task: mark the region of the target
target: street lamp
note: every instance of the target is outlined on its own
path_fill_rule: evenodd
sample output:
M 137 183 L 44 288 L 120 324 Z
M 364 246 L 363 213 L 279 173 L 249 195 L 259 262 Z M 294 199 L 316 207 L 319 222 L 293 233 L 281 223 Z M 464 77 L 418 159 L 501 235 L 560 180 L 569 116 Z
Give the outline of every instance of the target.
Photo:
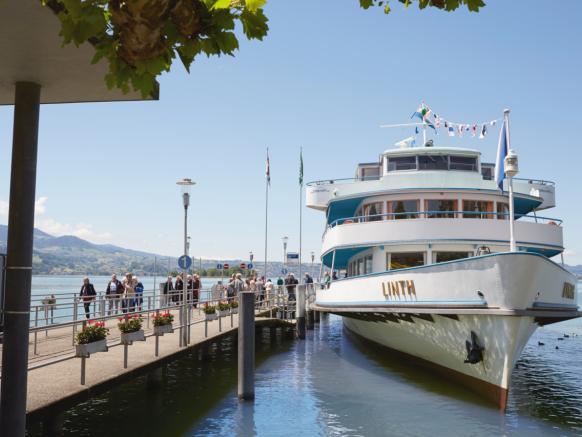
M 287 246 L 289 238 L 287 236 L 283 236 L 285 237 L 282 237 L 283 247 L 283 262 L 285 266 L 286 264 L 286 262 Z
M 311 276 L 314 277 L 314 273 L 313 268 L 314 266 L 315 252 L 313 251 L 310 252 L 311 258 Z
M 188 178 L 184 178 L 177 182 L 181 189 L 184 211 L 184 255 L 188 256 L 188 249 L 187 218 L 187 213 L 190 201 L 190 189 L 196 183 Z M 186 311 L 187 281 L 186 276 L 188 271 L 184 268 L 182 282 L 183 282 L 182 293 L 182 304 L 181 319 L 182 330 L 180 340 L 181 345 L 187 346 L 187 330 L 183 323 L 187 320 L 185 312 Z
M 249 254 L 249 260 L 251 264 L 253 263 L 254 255 L 252 251 L 250 251 Z M 251 274 L 251 270 L 249 267 L 248 272 L 249 276 Z

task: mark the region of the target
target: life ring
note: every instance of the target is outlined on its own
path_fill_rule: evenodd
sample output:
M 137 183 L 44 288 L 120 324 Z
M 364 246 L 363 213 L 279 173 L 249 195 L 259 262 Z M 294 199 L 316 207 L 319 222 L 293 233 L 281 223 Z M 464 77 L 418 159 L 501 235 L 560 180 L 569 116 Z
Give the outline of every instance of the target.
M 549 221 L 548 223 L 549 225 L 558 226 L 558 224 L 554 221 Z

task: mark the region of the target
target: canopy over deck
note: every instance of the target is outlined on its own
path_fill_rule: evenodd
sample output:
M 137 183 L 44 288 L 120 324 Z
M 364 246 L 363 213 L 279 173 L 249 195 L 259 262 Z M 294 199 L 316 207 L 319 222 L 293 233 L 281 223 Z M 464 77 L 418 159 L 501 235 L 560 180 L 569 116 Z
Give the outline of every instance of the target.
M 32 82 L 40 85 L 42 90 L 40 103 L 64 103 L 143 100 L 140 93 L 132 92 L 124 94 L 118 89 L 109 90 L 103 80 L 109 68 L 105 59 L 94 65 L 90 63 L 96 51 L 88 42 L 77 48 L 73 43 L 62 47 L 62 38 L 59 34 L 60 30 L 60 20 L 49 7 L 42 6 L 40 0 L 1 0 L 0 8 L 0 105 L 14 105 L 14 83 L 19 82 Z M 157 100 L 158 95 L 148 98 Z

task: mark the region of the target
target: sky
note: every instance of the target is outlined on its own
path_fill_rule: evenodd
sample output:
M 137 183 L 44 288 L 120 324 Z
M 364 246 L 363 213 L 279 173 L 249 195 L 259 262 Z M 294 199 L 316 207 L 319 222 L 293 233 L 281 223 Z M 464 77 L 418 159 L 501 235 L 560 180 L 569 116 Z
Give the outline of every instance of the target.
M 379 10 L 361 10 L 358 0 L 269 0 L 266 10 L 271 30 L 263 42 L 242 40 L 235 57 L 197 58 L 188 75 L 179 63 L 160 78 L 160 101 L 86 104 L 46 105 L 41 107 L 37 187 L 36 227 L 55 235 L 73 234 L 88 240 L 174 256 L 182 254 L 183 214 L 177 180 L 187 176 L 195 181 L 190 209 L 191 256 L 209 258 L 247 258 L 250 250 L 258 261 L 264 259 L 265 195 L 265 150 L 269 146 L 271 167 L 268 259 L 283 259 L 281 236 L 289 236 L 289 251 L 299 250 L 299 148 L 303 148 L 306 181 L 353 176 L 357 162 L 375 161 L 381 152 L 414 133 L 410 128 L 380 129 L 382 123 L 405 123 L 422 100 L 448 120 L 471 123 L 500 118 L 505 107 L 511 108 L 511 146 L 518 152 L 522 177 L 554 180 L 557 185 L 557 207 L 542 214 L 563 219 L 567 264 L 582 263 L 582 235 L 579 167 L 582 155 L 578 137 L 582 62 L 582 2 L 578 1 L 490 1 L 480 12 L 405 9 L 395 1 L 390 16 Z M 7 223 L 13 107 L 0 107 L 0 223 Z M 303 260 L 313 251 L 318 257 L 325 223 L 323 212 L 303 209 Z M 468 136 L 451 138 L 442 134 L 434 140 L 437 145 L 480 149 L 485 161 L 495 161 L 498 129 L 482 140 Z

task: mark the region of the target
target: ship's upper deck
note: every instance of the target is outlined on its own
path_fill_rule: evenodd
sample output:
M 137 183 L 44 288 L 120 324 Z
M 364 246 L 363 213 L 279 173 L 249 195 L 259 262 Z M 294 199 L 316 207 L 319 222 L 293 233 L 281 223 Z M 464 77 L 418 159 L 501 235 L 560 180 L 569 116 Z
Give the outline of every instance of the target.
M 363 200 L 371 197 L 416 192 L 439 191 L 474 192 L 499 195 L 500 192 L 494 180 L 494 164 L 481 162 L 481 153 L 475 150 L 449 147 L 409 147 L 388 150 L 381 154 L 377 162 L 358 164 L 354 178 L 318 181 L 307 184 L 306 203 L 308 207 L 327 211 L 328 223 L 339 218 L 353 216 L 356 210 Z M 532 211 L 555 207 L 555 188 L 553 182 L 539 180 L 514 178 L 515 207 L 517 214 L 526 214 Z

